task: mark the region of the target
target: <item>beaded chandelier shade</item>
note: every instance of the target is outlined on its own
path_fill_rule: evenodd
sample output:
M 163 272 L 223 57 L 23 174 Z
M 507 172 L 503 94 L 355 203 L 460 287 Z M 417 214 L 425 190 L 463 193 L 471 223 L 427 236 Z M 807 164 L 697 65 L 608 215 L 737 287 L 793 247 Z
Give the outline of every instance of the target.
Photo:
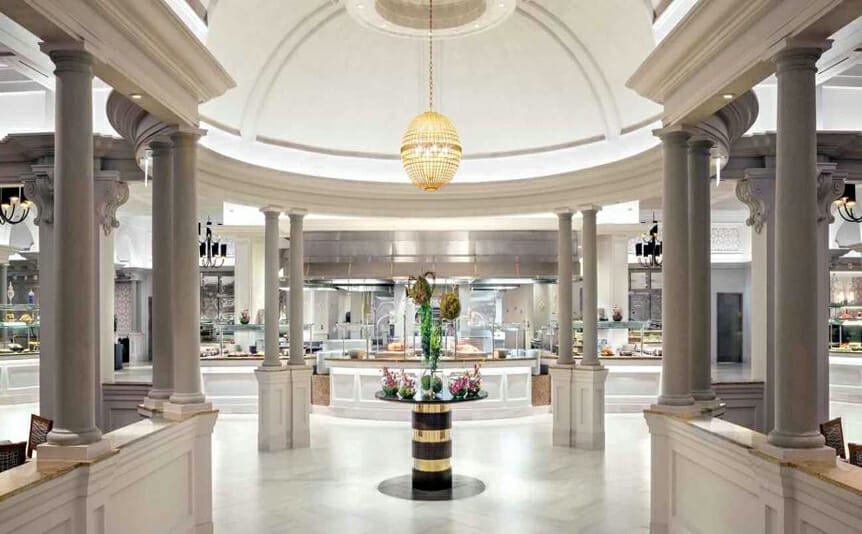
M 429 111 L 419 115 L 412 120 L 404 134 L 400 151 L 402 164 L 408 176 L 415 185 L 425 191 L 435 191 L 451 182 L 458 170 L 462 155 L 462 150 L 458 133 L 451 121 L 445 116 L 433 111 L 433 0 L 429 0 Z

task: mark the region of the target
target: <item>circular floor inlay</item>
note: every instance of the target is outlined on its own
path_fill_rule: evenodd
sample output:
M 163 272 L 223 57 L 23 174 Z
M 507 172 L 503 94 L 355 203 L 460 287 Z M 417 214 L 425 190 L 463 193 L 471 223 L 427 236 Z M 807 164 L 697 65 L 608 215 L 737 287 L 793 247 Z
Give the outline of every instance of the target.
M 368 27 L 391 35 L 424 39 L 428 39 L 428 0 L 345 0 L 346 9 L 351 16 Z M 465 36 L 486 30 L 506 20 L 516 10 L 516 0 L 434 0 L 434 37 L 442 39 Z
M 378 490 L 383 494 L 402 499 L 420 501 L 442 501 L 462 499 L 471 497 L 481 494 L 485 489 L 485 484 L 481 480 L 471 477 L 454 474 L 453 479 L 453 485 L 451 489 L 439 491 L 425 491 L 412 489 L 412 475 L 405 475 L 385 480 L 378 485 Z

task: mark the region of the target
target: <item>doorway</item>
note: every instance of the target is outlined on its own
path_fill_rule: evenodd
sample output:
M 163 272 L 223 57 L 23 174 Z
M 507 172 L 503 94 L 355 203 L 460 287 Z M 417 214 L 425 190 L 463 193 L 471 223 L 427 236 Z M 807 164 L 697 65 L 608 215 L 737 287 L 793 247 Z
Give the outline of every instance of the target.
M 717 293 L 717 314 L 716 318 L 717 326 L 716 330 L 717 338 L 717 363 L 741 363 L 743 359 L 743 312 L 742 307 L 743 297 L 742 293 Z

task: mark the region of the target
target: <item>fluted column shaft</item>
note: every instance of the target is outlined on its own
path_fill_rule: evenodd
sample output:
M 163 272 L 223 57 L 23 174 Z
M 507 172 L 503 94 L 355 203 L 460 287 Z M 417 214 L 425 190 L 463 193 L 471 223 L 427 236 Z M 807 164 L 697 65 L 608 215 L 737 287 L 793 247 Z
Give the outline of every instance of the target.
M 663 279 L 662 310 L 663 343 L 661 389 L 658 401 L 659 405 L 686 406 L 694 403 L 690 387 L 689 343 L 689 283 L 688 194 L 687 142 L 690 135 L 683 131 L 672 131 L 661 134 L 664 162 L 663 190 L 662 253 L 662 275 Z
M 169 403 L 179 405 L 204 403 L 201 384 L 199 351 L 200 353 L 200 282 L 197 222 L 196 153 L 198 133 L 178 132 L 171 136 L 173 147 L 173 250 L 173 264 L 174 348 L 174 390 Z
M 92 124 L 92 56 L 84 50 L 53 50 L 49 54 L 56 67 L 54 204 L 56 268 L 53 273 L 55 281 L 57 317 L 63 319 L 56 321 L 56 346 L 63 349 L 56 354 L 56 399 L 53 428 L 48 437 L 49 443 L 57 445 L 83 445 L 100 441 L 102 432 L 95 425 L 96 327 L 95 276 L 94 189 L 93 129 Z
M 557 212 L 559 225 L 558 234 L 558 302 L 559 341 L 558 364 L 570 364 L 574 362 L 572 350 L 573 340 L 572 317 L 572 306 L 573 302 L 572 293 L 573 261 L 572 238 L 572 212 L 568 210 L 561 210 Z
M 597 271 L 597 253 L 596 208 L 582 209 L 582 260 L 583 298 L 583 352 L 581 365 L 599 365 L 598 354 L 597 312 L 598 302 Z
M 823 446 L 824 440 L 819 431 L 817 416 L 817 378 L 818 330 L 826 326 L 818 323 L 817 296 L 817 216 L 816 119 L 815 86 L 816 62 L 822 52 L 817 48 L 803 48 L 783 50 L 776 56 L 778 109 L 775 206 L 776 210 L 775 333 L 775 427 L 769 434 L 769 442 L 779 447 L 796 448 L 811 448 Z
M 694 139 L 689 142 L 688 157 L 689 193 L 688 197 L 689 257 L 689 343 L 691 390 L 692 395 L 696 401 L 711 401 L 715 399 L 715 393 L 712 388 L 711 369 L 711 232 L 709 177 L 710 151 L 713 142 L 702 139 Z
M 290 311 L 289 326 L 290 343 L 289 360 L 289 365 L 304 365 L 303 324 L 303 291 L 304 273 L 303 220 L 305 212 L 301 210 L 292 210 L 289 212 L 290 230 L 289 281 L 290 292 L 289 307 Z
M 153 161 L 153 174 L 152 203 L 159 211 L 152 216 L 152 271 L 153 275 L 152 290 L 152 300 L 153 386 L 147 396 L 157 403 L 169 399 L 174 389 L 174 336 L 176 331 L 174 327 L 173 278 L 173 237 L 174 233 L 173 172 L 172 146 L 168 141 L 158 141 L 150 144 Z
M 264 331 L 265 337 L 265 356 L 262 366 L 267 367 L 281 367 L 279 346 L 279 217 L 281 210 L 277 208 L 268 207 L 262 209 L 265 216 L 265 297 L 264 301 L 265 317 Z M 291 303 L 294 298 L 291 294 Z

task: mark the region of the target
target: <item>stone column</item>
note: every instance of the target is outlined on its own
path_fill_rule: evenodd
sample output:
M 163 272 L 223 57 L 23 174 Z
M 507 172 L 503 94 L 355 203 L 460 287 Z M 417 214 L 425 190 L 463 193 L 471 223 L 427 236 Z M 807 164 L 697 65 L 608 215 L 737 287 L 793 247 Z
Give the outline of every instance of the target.
M 53 429 L 48 435 L 48 443 L 38 446 L 39 463 L 65 462 L 91 459 L 106 452 L 110 446 L 95 423 L 95 355 L 98 349 L 95 337 L 97 315 L 95 282 L 94 203 L 94 171 L 92 113 L 92 55 L 81 45 L 69 43 L 61 47 L 43 46 L 55 65 L 56 85 L 56 114 L 54 188 L 55 244 L 56 269 L 53 273 L 56 293 L 57 314 L 55 319 L 57 347 L 64 348 L 56 357 L 56 398 Z
M 821 53 L 820 48 L 787 48 L 774 56 L 777 67 L 777 148 L 775 205 L 776 209 L 775 336 L 775 428 L 769 433 L 768 440 L 773 446 L 789 449 L 823 449 L 824 439 L 819 431 L 817 413 L 817 377 L 818 331 L 826 326 L 818 323 L 820 315 L 817 311 L 817 198 L 815 78 L 817 61 Z
M 39 281 L 40 325 L 39 413 L 45 418 L 55 419 L 57 361 L 55 334 L 56 328 L 56 298 L 54 268 L 55 261 L 54 246 L 54 204 L 53 167 L 45 165 L 33 165 L 33 174 L 23 177 L 24 194 L 36 205 L 38 213 L 34 221 L 39 229 L 39 246 L 38 259 Z M 5 285 L 1 292 L 6 293 Z
M 174 391 L 163 407 L 165 417 L 177 420 L 198 412 L 211 410 L 211 404 L 207 402 L 202 392 L 200 366 L 200 279 L 198 237 L 196 157 L 197 141 L 200 135 L 196 132 L 177 132 L 171 136 L 173 147 L 173 246 L 172 250 L 174 279 L 173 291 L 174 321 Z
M 572 217 L 573 211 L 569 209 L 557 209 L 559 227 L 558 232 L 558 310 L 559 332 L 559 351 L 557 364 L 570 364 L 574 362 L 572 350 L 573 340 L 572 317 L 573 287 L 572 280 L 573 276 L 572 223 Z
M 168 139 L 149 143 L 152 151 L 153 163 L 152 206 L 158 206 L 159 211 L 152 216 L 152 358 L 153 380 L 152 388 L 144 400 L 144 406 L 150 415 L 154 411 L 162 411 L 164 403 L 169 399 L 174 390 L 174 350 L 173 261 L 173 189 L 172 148 Z
M 303 219 L 307 212 L 299 209 L 292 209 L 288 212 L 290 224 L 289 285 L 290 289 L 289 308 L 290 365 L 304 365 L 303 326 L 303 292 L 304 270 L 303 233 Z
M 717 405 L 715 393 L 712 388 L 711 369 L 711 232 L 710 172 L 709 174 L 711 141 L 697 137 L 689 142 L 688 159 L 689 192 L 688 198 L 689 258 L 689 345 L 691 392 L 695 400 L 702 404 Z
M 279 219 L 282 209 L 273 206 L 269 206 L 261 209 L 265 216 L 265 327 L 265 356 L 262 365 L 266 367 L 274 367 L 281 368 L 279 346 Z M 291 304 L 293 301 L 293 295 L 291 295 Z M 293 333 L 291 325 L 291 334 Z
M 597 326 L 597 246 L 596 215 L 599 208 L 591 207 L 581 210 L 582 218 L 582 247 L 583 269 L 582 275 L 583 283 L 583 352 L 580 364 L 586 366 L 599 366 L 597 343 L 598 339 Z
M 817 164 L 817 246 L 816 250 L 817 264 L 816 296 L 817 325 L 828 325 L 830 314 L 830 267 L 832 260 L 830 255 L 829 226 L 834 220 L 833 209 L 834 203 L 843 193 L 847 171 L 837 171 L 837 163 L 821 162 Z M 826 327 L 818 329 L 817 376 L 817 390 L 816 397 L 817 421 L 822 422 L 829 420 L 829 333 Z
M 662 263 L 663 283 L 662 305 L 663 347 L 661 389 L 657 409 L 675 412 L 690 412 L 694 402 L 690 386 L 689 343 L 689 254 L 687 206 L 689 201 L 688 196 L 687 143 L 690 136 L 687 132 L 678 130 L 660 131 L 664 157 L 662 241 L 663 245 Z
M 736 185 L 736 197 L 748 206 L 750 214 L 746 221 L 747 226 L 752 227 L 751 298 L 751 369 L 752 379 L 764 381 L 764 414 L 756 429 L 761 432 L 765 432 L 772 428 L 774 423 L 774 336 L 775 332 L 774 283 L 775 262 L 774 245 L 775 224 L 774 219 L 774 202 L 775 168 L 746 169 L 744 177 Z

